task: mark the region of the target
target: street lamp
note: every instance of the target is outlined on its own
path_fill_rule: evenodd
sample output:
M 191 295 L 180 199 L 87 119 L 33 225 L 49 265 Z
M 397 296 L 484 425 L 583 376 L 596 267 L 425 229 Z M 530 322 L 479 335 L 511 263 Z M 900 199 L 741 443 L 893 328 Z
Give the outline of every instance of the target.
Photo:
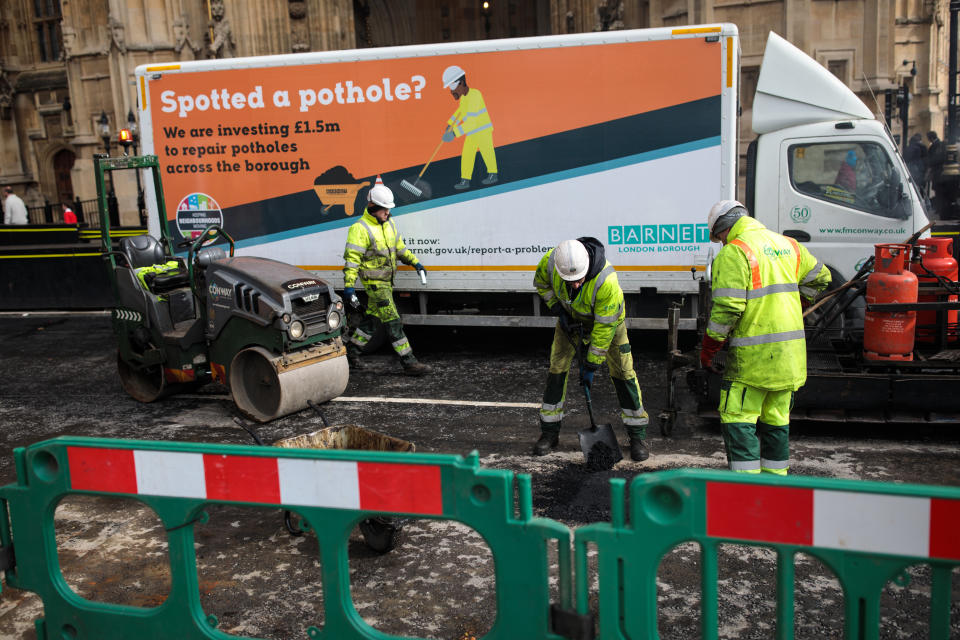
M 107 196 L 107 202 L 110 221 L 111 226 L 118 227 L 120 226 L 118 205 L 114 188 L 114 181 L 112 175 L 110 175 L 108 195 Z M 99 133 L 103 141 L 107 156 L 109 157 L 111 137 L 109 120 L 104 110 L 97 121 Z
M 131 144 L 133 145 L 134 155 L 138 155 L 139 129 L 134 112 L 130 109 L 128 112 L 127 121 L 128 126 L 126 130 L 129 139 L 125 142 L 125 148 Z M 141 182 L 140 169 L 135 170 L 137 185 L 137 200 L 141 226 L 146 226 L 146 221 L 144 194 Z
M 491 1 L 487 0 L 483 0 L 480 4 L 480 12 L 484 19 L 485 37 L 490 38 L 491 23 L 490 18 L 492 11 Z

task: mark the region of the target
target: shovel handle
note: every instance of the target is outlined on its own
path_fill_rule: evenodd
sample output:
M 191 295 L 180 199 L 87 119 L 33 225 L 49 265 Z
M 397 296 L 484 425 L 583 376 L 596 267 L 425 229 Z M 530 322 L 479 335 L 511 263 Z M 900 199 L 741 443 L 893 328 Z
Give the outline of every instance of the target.
M 592 403 L 589 388 L 587 385 L 583 385 L 586 403 L 590 420 L 591 426 L 591 431 L 596 431 L 598 428 L 595 422 L 594 417 L 592 410 Z

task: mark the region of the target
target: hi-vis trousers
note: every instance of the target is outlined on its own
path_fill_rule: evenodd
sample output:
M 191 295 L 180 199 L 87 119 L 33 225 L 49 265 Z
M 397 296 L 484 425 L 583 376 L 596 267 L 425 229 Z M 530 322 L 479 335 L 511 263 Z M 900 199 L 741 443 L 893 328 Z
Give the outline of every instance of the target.
M 727 458 L 730 469 L 737 472 L 758 474 L 762 471 L 778 475 L 787 475 L 789 466 L 789 414 L 793 406 L 794 392 L 790 390 L 770 391 L 724 380 L 721 387 L 719 410 Z
M 631 439 L 644 439 L 649 418 L 643 407 L 641 394 L 633 364 L 631 349 L 624 322 L 617 327 L 613 341 L 608 349 L 606 361 L 621 409 L 621 418 Z M 542 433 L 559 433 L 564 410 L 568 374 L 576 349 L 558 322 L 551 349 L 549 373 L 540 413 L 540 425 Z M 585 353 L 587 346 L 582 347 Z

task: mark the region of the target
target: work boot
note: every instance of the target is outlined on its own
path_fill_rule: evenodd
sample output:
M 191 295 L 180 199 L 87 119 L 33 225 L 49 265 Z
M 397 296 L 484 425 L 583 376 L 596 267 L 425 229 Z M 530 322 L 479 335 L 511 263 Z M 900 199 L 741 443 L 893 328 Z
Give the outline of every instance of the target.
M 640 462 L 647 460 L 649 457 L 649 451 L 647 448 L 643 439 L 635 438 L 630 438 L 630 456 L 632 460 Z
M 542 432 L 540 437 L 533 447 L 533 455 L 540 456 L 545 455 L 558 445 L 559 437 L 559 433 L 554 433 Z
M 405 375 L 417 377 L 422 376 L 431 372 L 430 367 L 419 362 L 412 356 L 402 359 L 401 362 Z
M 487 177 L 480 182 L 484 185 L 492 185 L 498 183 L 498 173 L 489 173 Z
M 462 190 L 469 189 L 471 184 L 469 180 L 465 179 L 461 179 L 459 182 L 454 185 L 454 190 Z
M 347 346 L 347 358 L 350 369 L 357 370 L 361 370 L 365 368 L 361 358 L 360 349 L 351 344 Z

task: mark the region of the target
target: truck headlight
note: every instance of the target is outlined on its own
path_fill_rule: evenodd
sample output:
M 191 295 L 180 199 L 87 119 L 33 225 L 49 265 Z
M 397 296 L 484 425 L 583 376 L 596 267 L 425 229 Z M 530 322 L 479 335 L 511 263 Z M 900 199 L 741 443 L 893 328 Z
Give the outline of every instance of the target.
M 297 320 L 290 324 L 289 331 L 290 336 L 295 340 L 298 340 L 303 337 L 304 333 L 304 325 L 301 321 Z
M 327 318 L 327 322 L 328 326 L 331 331 L 337 329 L 341 325 L 342 319 L 341 314 L 335 311 L 329 311 Z

